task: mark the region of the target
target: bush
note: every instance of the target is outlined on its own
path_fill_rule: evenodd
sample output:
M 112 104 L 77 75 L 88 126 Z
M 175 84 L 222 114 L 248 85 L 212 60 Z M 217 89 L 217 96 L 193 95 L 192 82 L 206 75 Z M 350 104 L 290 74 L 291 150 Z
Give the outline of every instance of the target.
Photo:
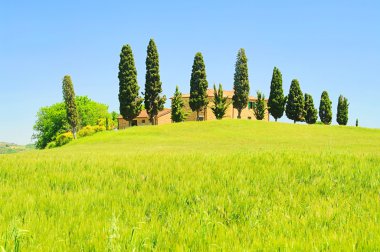
M 93 135 L 95 133 L 95 129 L 92 126 L 88 125 L 79 130 L 77 134 L 78 134 L 78 137 L 83 137 Z
M 62 146 L 68 143 L 74 139 L 73 136 L 72 132 L 68 132 L 61 134 L 56 137 L 55 144 L 56 147 Z
M 107 130 L 106 129 L 106 127 L 104 126 L 98 125 L 93 126 L 91 127 L 93 128 L 95 132 L 99 132 Z
M 56 145 L 55 141 L 51 141 L 53 142 L 49 142 L 46 146 L 45 148 L 49 149 L 57 147 L 56 146 Z

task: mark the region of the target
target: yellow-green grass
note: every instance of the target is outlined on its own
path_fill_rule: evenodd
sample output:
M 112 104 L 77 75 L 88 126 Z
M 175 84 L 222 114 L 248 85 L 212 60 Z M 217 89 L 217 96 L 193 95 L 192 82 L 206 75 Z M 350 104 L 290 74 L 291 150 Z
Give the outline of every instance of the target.
M 377 250 L 380 243 L 380 130 L 346 127 L 316 125 L 312 126 L 239 120 L 197 122 L 133 128 L 115 132 L 103 132 L 90 137 L 80 139 L 60 148 L 0 156 L 0 250 L 47 251 L 163 250 L 190 250 L 194 251 L 215 250 L 233 251 L 240 250 Z

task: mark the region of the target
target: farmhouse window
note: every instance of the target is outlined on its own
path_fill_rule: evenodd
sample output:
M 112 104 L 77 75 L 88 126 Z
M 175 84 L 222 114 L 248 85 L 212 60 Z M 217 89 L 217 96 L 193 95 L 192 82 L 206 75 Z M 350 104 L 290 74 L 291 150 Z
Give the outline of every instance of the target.
M 253 102 L 249 101 L 251 102 L 248 102 L 248 109 L 252 109 L 253 107 Z

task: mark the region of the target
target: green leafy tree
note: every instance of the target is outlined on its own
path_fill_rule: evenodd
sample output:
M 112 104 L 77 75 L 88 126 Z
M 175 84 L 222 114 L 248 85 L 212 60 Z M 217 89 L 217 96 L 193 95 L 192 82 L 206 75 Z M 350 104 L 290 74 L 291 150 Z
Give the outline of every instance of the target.
M 337 113 L 337 121 L 339 125 L 347 125 L 348 119 L 348 108 L 349 104 L 347 98 L 346 98 L 341 95 L 340 95 L 338 100 Z
M 213 101 L 214 105 L 211 108 L 217 120 L 218 119 L 222 119 L 224 116 L 227 109 L 229 105 L 227 102 L 228 97 L 224 97 L 222 85 L 220 83 L 218 89 L 216 89 L 216 85 L 214 83 L 214 97 Z
M 314 105 L 313 99 L 311 95 L 306 93 L 305 94 L 305 109 L 304 107 L 305 115 L 305 120 L 307 124 L 315 124 L 317 120 L 318 116 L 317 114 L 318 112 Z
M 263 94 L 259 91 L 257 91 L 257 100 L 253 102 L 253 111 L 255 116 L 257 120 L 263 120 L 265 117 L 265 113 L 267 109 L 267 107 L 265 101 L 265 95 Z
M 291 83 L 291 84 L 287 101 L 286 107 L 286 111 L 285 111 L 288 118 L 294 121 L 295 124 L 298 121 L 303 121 L 304 119 L 304 98 L 299 83 L 297 79 L 293 79 Z
M 120 113 L 125 120 L 129 121 L 129 125 L 132 126 L 133 119 L 139 115 L 142 109 L 142 105 L 143 99 L 139 95 L 139 87 L 137 81 L 137 73 L 134 60 L 133 54 L 130 45 L 123 45 L 120 56 L 119 69 L 118 77 L 119 79 L 119 95 L 120 109 Z
M 55 137 L 62 133 L 66 132 L 71 128 L 67 120 L 66 106 L 62 101 L 61 103 L 57 103 L 47 107 L 42 107 L 37 113 L 37 119 L 35 124 L 33 128 L 35 132 L 31 138 L 36 139 L 35 145 L 37 149 L 41 149 L 45 148 L 48 143 L 55 140 Z
M 241 112 L 247 105 L 249 98 L 249 92 L 250 88 L 249 86 L 247 58 L 245 52 L 245 51 L 242 47 L 238 52 L 236 61 L 235 65 L 234 84 L 234 94 L 232 98 L 233 102 L 233 106 L 238 112 L 237 118 L 241 119 Z
M 182 98 L 182 94 L 179 90 L 177 85 L 176 88 L 176 89 L 173 97 L 171 103 L 171 118 L 173 122 L 183 122 L 185 119 L 186 115 L 184 109 L 184 102 Z
M 152 124 L 153 125 L 157 124 L 157 118 L 158 112 L 164 110 L 164 104 L 166 100 L 165 96 L 161 97 L 162 89 L 162 84 L 160 80 L 159 67 L 159 56 L 156 45 L 153 39 L 150 39 L 149 44 L 147 48 L 146 67 L 146 77 L 144 99 L 145 108 Z
M 190 83 L 190 95 L 189 104 L 192 111 L 197 111 L 197 121 L 199 118 L 199 112 L 206 107 L 208 103 L 207 94 L 208 83 L 206 77 L 206 71 L 204 62 L 202 54 L 199 51 L 195 56 L 192 68 L 192 71 Z
M 37 119 L 33 129 L 35 131 L 32 138 L 36 140 L 35 144 L 36 148 L 41 149 L 45 148 L 49 142 L 55 141 L 57 136 L 70 130 L 70 125 L 68 121 L 65 103 L 61 102 L 49 106 L 40 108 L 37 114 Z M 78 129 L 82 128 L 89 125 L 92 126 L 99 125 L 107 119 L 111 120 L 112 114 L 108 113 L 108 106 L 94 101 L 85 96 L 78 96 L 75 98 L 78 114 Z
M 277 67 L 274 67 L 271 83 L 270 89 L 270 93 L 268 101 L 268 107 L 269 113 L 275 118 L 275 122 L 277 119 L 282 117 L 285 109 L 286 99 L 287 99 L 284 95 L 283 89 L 282 86 L 282 75 L 280 71 Z
M 108 106 L 104 104 L 96 102 L 92 100 L 86 96 L 78 96 L 76 99 L 76 103 L 78 108 L 80 127 L 82 127 L 90 125 L 96 125 L 98 124 L 100 119 L 106 120 L 107 118 L 110 119 L 111 115 L 108 111 Z
M 69 75 L 65 75 L 67 76 L 64 76 L 62 85 L 63 95 L 64 100 L 66 109 L 67 117 L 68 122 L 71 127 L 71 129 L 74 139 L 76 139 L 76 134 L 78 123 L 78 113 L 76 104 L 75 99 L 75 94 L 71 78 Z
M 357 118 L 356 120 L 356 123 L 355 124 L 357 128 L 359 126 L 359 122 Z
M 328 91 L 323 91 L 320 102 L 319 111 L 319 116 L 321 120 L 321 122 L 327 125 L 331 124 L 332 118 L 332 103 L 327 92 Z

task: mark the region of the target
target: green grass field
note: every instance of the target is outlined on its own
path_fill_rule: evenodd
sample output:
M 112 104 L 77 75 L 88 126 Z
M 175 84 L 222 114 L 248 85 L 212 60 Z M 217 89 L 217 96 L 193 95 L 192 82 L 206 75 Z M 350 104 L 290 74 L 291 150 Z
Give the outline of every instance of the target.
M 47 251 L 190 250 L 194 251 L 215 250 L 231 251 L 260 249 L 267 250 L 375 250 L 380 248 L 380 130 L 346 127 L 316 125 L 312 126 L 239 120 L 196 122 L 149 127 L 137 127 L 121 131 L 99 133 L 94 136 L 80 139 L 61 148 L 40 151 L 36 150 L 20 153 L 0 156 L 0 250 Z

